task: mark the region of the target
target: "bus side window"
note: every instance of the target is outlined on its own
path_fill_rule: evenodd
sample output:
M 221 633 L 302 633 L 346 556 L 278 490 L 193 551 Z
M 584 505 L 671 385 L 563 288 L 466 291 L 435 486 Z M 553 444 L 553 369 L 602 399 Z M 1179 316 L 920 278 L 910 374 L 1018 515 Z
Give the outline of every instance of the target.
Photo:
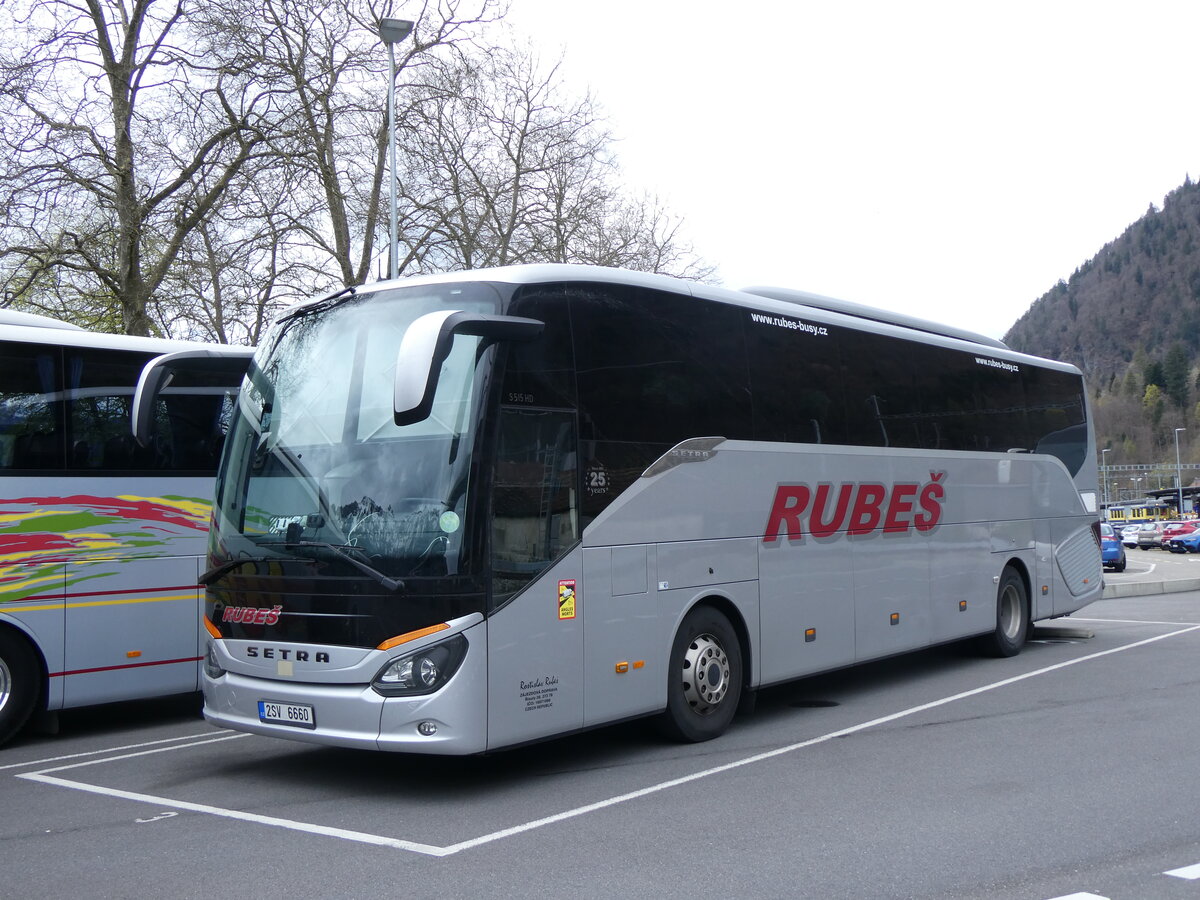
M 821 444 L 846 443 L 846 418 L 842 386 L 844 380 L 836 330 L 818 326 L 813 330 L 791 328 L 779 323 L 800 323 L 798 318 L 752 315 L 747 327 L 748 366 L 753 399 L 754 435 L 757 440 Z
M 57 400 L 61 385 L 60 354 L 57 349 L 36 345 L 7 344 L 0 356 L 0 468 L 42 471 L 57 471 L 63 468 L 65 450 L 61 404 Z

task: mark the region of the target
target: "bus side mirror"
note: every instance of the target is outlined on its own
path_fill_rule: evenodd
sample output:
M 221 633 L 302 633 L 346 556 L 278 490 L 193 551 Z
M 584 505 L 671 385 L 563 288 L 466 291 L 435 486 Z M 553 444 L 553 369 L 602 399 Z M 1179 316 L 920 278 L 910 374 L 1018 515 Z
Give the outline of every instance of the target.
M 215 344 L 213 347 L 173 352 L 152 359 L 144 366 L 134 393 L 131 414 L 131 427 L 133 435 L 141 446 L 148 446 L 152 435 L 156 402 L 161 391 L 167 387 L 177 372 L 195 373 L 212 380 L 213 385 L 239 381 L 247 372 L 255 348 Z
M 412 322 L 403 335 L 398 353 L 394 390 L 394 420 L 396 425 L 404 425 L 422 421 L 430 414 L 442 364 L 450 352 L 456 334 L 483 337 L 484 344 L 497 341 L 532 341 L 541 335 L 545 323 L 534 319 L 476 313 L 454 310 L 444 310 L 423 315 Z

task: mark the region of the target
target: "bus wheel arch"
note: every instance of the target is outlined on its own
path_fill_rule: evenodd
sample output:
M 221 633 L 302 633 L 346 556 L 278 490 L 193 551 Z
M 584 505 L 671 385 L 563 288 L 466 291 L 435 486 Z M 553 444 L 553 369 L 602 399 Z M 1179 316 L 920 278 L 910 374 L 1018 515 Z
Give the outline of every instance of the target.
M 661 731 L 670 738 L 686 742 L 701 742 L 717 737 L 727 729 L 746 690 L 746 667 L 748 640 L 744 622 L 734 606 L 725 598 L 711 597 L 697 602 L 684 616 L 674 635 L 668 665 L 667 706 L 659 721 Z
M 45 664 L 35 646 L 20 630 L 0 623 L 0 745 L 4 744 L 22 728 L 37 709 L 45 704 Z
M 1006 563 L 998 578 L 996 597 L 996 624 L 994 630 L 979 637 L 978 647 L 985 655 L 1001 658 L 1012 657 L 1020 652 L 1032 630 L 1032 591 L 1028 572 L 1021 560 L 1013 559 Z

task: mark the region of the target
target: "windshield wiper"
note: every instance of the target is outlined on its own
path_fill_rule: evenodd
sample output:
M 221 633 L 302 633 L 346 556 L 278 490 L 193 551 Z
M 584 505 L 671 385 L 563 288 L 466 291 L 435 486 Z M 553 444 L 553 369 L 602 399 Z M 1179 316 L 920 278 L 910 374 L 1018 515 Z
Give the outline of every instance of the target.
M 198 584 L 208 585 L 233 569 L 245 563 L 271 562 L 278 560 L 277 556 L 258 556 L 254 557 L 245 557 L 229 560 L 205 571 L 198 579 Z
M 355 298 L 358 289 L 352 285 L 334 291 L 297 307 L 279 318 L 278 322 L 282 323 L 293 319 L 305 317 L 315 312 L 324 312 L 347 301 Z
M 341 559 L 369 576 L 386 588 L 392 591 L 402 590 L 405 586 L 403 582 L 392 578 L 348 553 L 346 549 L 355 549 L 317 541 L 295 541 L 271 545 L 287 549 L 302 547 L 312 547 L 330 551 Z M 200 576 L 199 583 L 205 585 L 210 584 L 237 567 L 245 563 L 273 562 L 279 560 L 280 556 L 255 556 L 229 560 L 210 569 Z
M 356 550 L 363 553 L 360 549 L 351 545 L 341 546 L 324 542 L 314 541 L 294 541 L 275 545 L 290 549 L 300 547 L 309 547 L 327 550 L 333 553 L 341 559 L 376 580 L 379 584 L 392 591 L 402 590 L 405 586 L 403 582 L 392 578 L 352 555 L 348 550 Z

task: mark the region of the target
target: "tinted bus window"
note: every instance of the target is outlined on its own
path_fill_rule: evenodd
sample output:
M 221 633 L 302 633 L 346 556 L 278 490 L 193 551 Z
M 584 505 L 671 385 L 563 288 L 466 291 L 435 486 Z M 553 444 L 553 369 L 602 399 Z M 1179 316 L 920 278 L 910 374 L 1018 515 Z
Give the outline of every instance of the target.
M 67 470 L 78 472 L 109 471 L 187 471 L 215 473 L 228 421 L 234 388 L 202 384 L 200 376 L 180 374 L 158 398 L 152 442 L 144 448 L 134 440 L 129 427 L 133 395 L 143 365 L 154 356 L 146 353 L 90 348 L 68 348 L 65 358 L 68 434 Z
M 713 436 L 744 439 L 751 436 L 751 409 L 741 315 L 734 307 L 639 288 L 609 286 L 584 289 L 573 298 L 572 306 L 581 411 L 590 422 L 597 440 L 644 442 L 670 446 L 690 437 Z
M 926 346 L 877 334 L 847 330 L 841 334 L 845 398 L 847 417 L 847 443 L 864 446 L 923 448 L 936 442 L 936 438 L 922 417 L 920 384 L 929 364 L 923 356 Z
M 841 354 L 835 330 L 818 323 L 810 323 L 796 317 L 751 312 L 746 328 L 750 382 L 753 393 L 754 432 L 756 439 L 767 441 L 838 444 L 847 442 Z
M 0 468 L 34 471 L 54 471 L 63 468 L 65 440 L 62 422 L 60 352 L 57 348 L 11 343 L 0 348 Z
M 568 286 L 536 286 L 520 291 L 509 306 L 508 314 L 536 319 L 546 324 L 541 337 L 534 341 L 505 344 L 506 357 L 500 403 L 507 405 L 552 408 L 572 408 L 576 406 L 575 369 L 568 301 L 573 289 Z
M 583 476 L 582 518 L 586 525 L 670 447 L 688 438 L 710 436 L 743 439 L 752 438 L 752 417 L 741 311 L 723 304 L 705 303 L 689 297 L 630 287 L 580 285 L 571 295 L 571 318 L 577 365 Z
M 1028 448 L 1024 393 L 1018 367 L 1003 368 L 999 360 L 989 366 L 971 353 L 936 347 L 924 347 L 925 364 L 920 375 L 925 437 L 931 449 L 1002 452 L 1015 448 Z
M 1047 453 L 1057 456 L 1074 476 L 1079 472 L 1086 457 L 1088 442 L 1082 379 L 1076 375 L 1043 368 L 1023 367 L 1022 372 L 1027 396 L 1029 400 L 1028 417 L 1033 452 Z

